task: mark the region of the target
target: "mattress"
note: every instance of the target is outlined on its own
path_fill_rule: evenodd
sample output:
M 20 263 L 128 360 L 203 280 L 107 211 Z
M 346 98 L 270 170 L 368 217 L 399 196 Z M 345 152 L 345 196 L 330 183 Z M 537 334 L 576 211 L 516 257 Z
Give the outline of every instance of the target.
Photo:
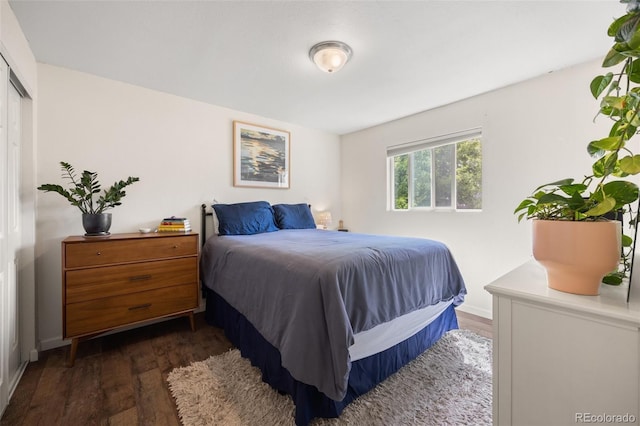
M 433 321 L 454 302 L 450 300 L 441 302 L 415 311 L 354 335 L 354 343 L 349 349 L 350 358 L 352 362 L 365 358 L 388 349 L 411 337 L 423 329 Z

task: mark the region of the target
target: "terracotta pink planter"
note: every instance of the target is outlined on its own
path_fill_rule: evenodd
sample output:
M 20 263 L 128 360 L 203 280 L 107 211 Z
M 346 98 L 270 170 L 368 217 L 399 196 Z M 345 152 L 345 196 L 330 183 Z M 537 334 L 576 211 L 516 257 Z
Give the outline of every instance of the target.
M 621 254 L 621 223 L 617 221 L 588 222 L 533 220 L 533 257 L 546 268 L 549 288 L 565 292 L 584 295 L 598 295 L 603 276 L 617 269 Z

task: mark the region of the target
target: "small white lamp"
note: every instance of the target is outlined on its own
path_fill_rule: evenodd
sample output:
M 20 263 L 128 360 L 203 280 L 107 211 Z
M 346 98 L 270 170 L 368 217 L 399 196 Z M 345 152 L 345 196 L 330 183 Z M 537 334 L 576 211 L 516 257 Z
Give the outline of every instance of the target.
M 331 212 L 329 211 L 322 211 L 324 212 L 319 212 L 317 216 L 317 222 L 321 227 L 321 229 L 328 229 L 328 228 L 332 223 L 332 219 Z

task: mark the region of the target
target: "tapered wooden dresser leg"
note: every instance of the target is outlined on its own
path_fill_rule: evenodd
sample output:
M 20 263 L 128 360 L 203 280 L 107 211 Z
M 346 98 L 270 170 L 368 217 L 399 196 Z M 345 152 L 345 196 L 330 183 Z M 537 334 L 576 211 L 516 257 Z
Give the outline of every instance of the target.
M 74 364 L 76 356 L 79 340 L 78 338 L 73 338 L 71 344 L 71 345 L 68 362 L 67 365 L 68 367 L 72 367 Z
M 192 331 L 195 332 L 196 329 L 195 324 L 195 320 L 193 311 L 188 314 L 189 316 L 190 326 Z

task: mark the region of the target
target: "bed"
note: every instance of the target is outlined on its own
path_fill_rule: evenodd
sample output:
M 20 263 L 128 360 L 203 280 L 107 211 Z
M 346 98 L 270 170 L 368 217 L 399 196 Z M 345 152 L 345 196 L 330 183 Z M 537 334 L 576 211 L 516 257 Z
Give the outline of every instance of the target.
M 262 372 L 263 380 L 282 393 L 290 395 L 296 407 L 295 419 L 296 425 L 306 425 L 315 417 L 337 417 L 350 402 L 365 393 L 423 352 L 449 330 L 458 328 L 454 307 L 463 302 L 466 291 L 462 277 L 452 255 L 444 244 L 427 239 L 370 235 L 317 229 L 307 204 L 287 204 L 271 205 L 266 202 L 213 205 L 214 213 L 207 213 L 205 204 L 201 207 L 203 245 L 200 262 L 202 288 L 206 298 L 206 319 L 209 324 L 222 327 L 230 341 Z M 206 215 L 213 215 L 216 230 L 206 239 Z

